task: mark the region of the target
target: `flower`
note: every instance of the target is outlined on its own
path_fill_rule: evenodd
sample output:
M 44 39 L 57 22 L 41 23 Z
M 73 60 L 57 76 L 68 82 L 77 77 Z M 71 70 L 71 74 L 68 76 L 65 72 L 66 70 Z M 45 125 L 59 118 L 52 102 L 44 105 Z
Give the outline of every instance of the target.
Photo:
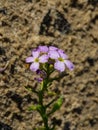
M 27 58 L 26 61 L 28 63 L 32 63 L 30 66 L 30 70 L 33 71 L 37 71 L 39 69 L 40 65 L 40 63 L 46 63 L 48 60 L 48 55 L 45 54 L 41 55 L 40 56 L 40 51 L 38 49 L 34 49 L 32 52 L 32 56 Z
M 49 51 L 49 56 L 50 58 L 55 60 L 54 67 L 55 69 L 61 71 L 59 72 L 63 72 L 65 69 L 67 65 L 67 68 L 69 68 L 69 70 L 73 70 L 74 66 L 72 62 L 69 60 L 68 61 L 68 56 L 65 54 L 63 50 L 59 49 L 57 50 L 52 51 L 54 50 L 50 51 L 52 50 Z
M 39 70 L 39 68 L 36 72 L 36 74 L 40 75 L 41 78 L 44 79 L 47 77 L 47 73 L 43 70 Z
M 48 46 L 50 47 L 46 46 L 38 46 L 37 48 L 32 51 L 32 56 L 28 57 L 26 60 L 27 63 L 31 63 L 30 68 L 31 71 L 33 71 L 37 72 L 37 70 L 44 70 L 43 65 L 40 67 L 40 64 L 49 63 L 47 64 L 52 64 L 54 68 L 55 69 L 61 72 L 62 72 L 64 71 L 66 67 L 70 70 L 73 70 L 74 66 L 72 62 L 69 60 L 68 61 L 68 56 L 65 54 L 63 50 L 53 46 Z
M 54 51 L 58 50 L 58 48 L 53 46 L 50 46 L 49 49 L 49 51 Z
M 39 83 L 43 81 L 43 78 L 39 78 L 35 77 L 34 79 L 38 81 Z
M 39 46 L 38 49 L 41 53 L 47 53 L 48 51 L 48 47 L 46 46 Z

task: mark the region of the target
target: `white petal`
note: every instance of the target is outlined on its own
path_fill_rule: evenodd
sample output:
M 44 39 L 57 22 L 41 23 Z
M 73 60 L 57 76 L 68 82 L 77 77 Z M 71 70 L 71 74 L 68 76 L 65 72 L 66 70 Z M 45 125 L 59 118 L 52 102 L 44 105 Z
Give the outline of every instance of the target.
M 32 57 L 28 57 L 27 59 L 26 57 L 26 62 L 29 63 L 33 62 L 34 60 L 34 58 Z
M 54 51 L 58 50 L 58 48 L 53 46 L 50 46 L 49 49 L 50 51 Z
M 44 52 L 47 53 L 48 51 L 48 47 L 46 46 L 40 46 L 38 47 L 39 51 L 40 51 L 44 53 Z
M 46 63 L 47 62 L 49 57 L 47 57 L 49 56 L 45 54 L 45 55 L 40 56 L 39 58 L 39 62 L 42 63 Z
M 64 52 L 63 50 L 59 49 L 58 51 L 60 55 L 63 59 L 67 59 L 68 57 Z
M 38 58 L 40 54 L 40 51 L 38 50 L 34 50 L 33 49 L 32 54 L 34 58 Z
M 48 54 L 51 59 L 58 59 L 59 57 L 59 55 L 57 51 L 49 51 L 49 53 Z
M 69 70 L 73 70 L 74 68 L 74 67 L 73 63 L 69 60 L 65 60 L 64 62 L 69 69 Z
M 39 63 L 35 62 L 30 65 L 30 70 L 33 71 L 37 71 L 39 68 Z
M 61 71 L 59 72 L 63 72 L 65 70 L 65 66 L 64 62 L 58 61 L 56 61 L 54 65 L 54 67 L 55 69 Z

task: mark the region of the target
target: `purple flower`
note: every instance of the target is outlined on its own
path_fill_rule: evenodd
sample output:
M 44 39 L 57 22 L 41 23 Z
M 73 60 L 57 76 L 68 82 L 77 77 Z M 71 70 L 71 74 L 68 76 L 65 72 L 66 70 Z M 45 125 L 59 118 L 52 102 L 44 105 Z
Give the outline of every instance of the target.
M 33 71 L 37 71 L 39 69 L 40 65 L 40 63 L 46 63 L 48 60 L 48 55 L 45 54 L 41 55 L 40 56 L 40 51 L 38 50 L 33 50 L 32 52 L 32 56 L 27 58 L 26 61 L 28 63 L 33 63 L 30 65 L 30 69 Z
M 57 51 L 49 51 L 48 54 L 49 58 L 54 59 L 58 59 L 59 57 L 59 55 Z
M 49 58 L 53 59 L 57 59 L 59 56 L 58 51 L 57 53 L 58 48 L 53 46 L 50 46 L 49 49 L 48 54 Z
M 73 70 L 74 66 L 72 62 L 69 60 L 68 61 L 68 56 L 65 54 L 63 50 L 59 49 L 55 51 L 49 51 L 49 56 L 50 58 L 55 60 L 54 67 L 55 69 L 61 71 L 59 72 L 63 72 L 65 70 L 66 66 L 71 70 Z
M 48 47 L 46 46 L 39 46 L 38 49 L 41 53 L 47 53 L 48 51 Z
M 32 56 L 28 57 L 26 60 L 27 63 L 31 63 L 30 68 L 32 71 L 36 71 L 36 72 L 41 69 L 41 71 L 43 70 L 43 66 L 40 67 L 40 65 L 45 63 L 47 62 L 48 64 L 52 64 L 54 67 L 54 69 L 59 70 L 61 72 L 63 72 L 64 71 L 66 67 L 70 69 L 68 70 L 73 70 L 74 66 L 72 62 L 69 60 L 68 61 L 68 56 L 65 54 L 63 50 L 56 48 L 58 47 L 51 46 L 47 47 L 49 46 L 40 46 L 36 48 L 32 51 Z M 44 74 L 42 73 L 40 73 L 40 75 L 43 79 L 44 78 Z
M 58 48 L 53 46 L 50 46 L 49 49 L 49 51 L 54 51 L 58 50 Z
M 40 75 L 41 78 L 44 79 L 47 77 L 47 73 L 43 70 L 39 70 L 39 69 L 35 72 L 39 75 Z
M 37 77 L 33 78 L 39 82 L 42 82 L 43 80 L 43 78 L 35 78 Z

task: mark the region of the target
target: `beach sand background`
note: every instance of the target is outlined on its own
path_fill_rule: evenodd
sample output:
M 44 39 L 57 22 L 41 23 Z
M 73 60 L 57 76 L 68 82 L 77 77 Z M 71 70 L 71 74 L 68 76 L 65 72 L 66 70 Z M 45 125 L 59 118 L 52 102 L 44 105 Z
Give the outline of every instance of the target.
M 51 121 L 54 121 L 57 125 L 57 130 L 98 130 L 98 1 L 96 0 L 0 0 L 0 68 L 4 67 L 7 63 L 6 69 L 0 73 L 0 130 L 33 130 L 37 126 L 42 125 L 39 114 L 34 111 L 28 111 L 28 107 L 32 104 L 36 104 L 36 96 L 30 92 L 25 89 L 26 84 L 36 88 L 37 84 L 34 80 L 35 74 L 29 70 L 29 66 L 25 63 L 25 59 L 31 54 L 31 50 L 39 45 L 53 45 L 58 47 L 64 50 L 74 64 L 76 68 L 71 72 L 66 69 L 66 76 L 59 81 L 55 81 L 52 86 L 52 90 L 53 89 L 60 92 L 64 97 L 64 102 L 60 110 L 51 117 Z

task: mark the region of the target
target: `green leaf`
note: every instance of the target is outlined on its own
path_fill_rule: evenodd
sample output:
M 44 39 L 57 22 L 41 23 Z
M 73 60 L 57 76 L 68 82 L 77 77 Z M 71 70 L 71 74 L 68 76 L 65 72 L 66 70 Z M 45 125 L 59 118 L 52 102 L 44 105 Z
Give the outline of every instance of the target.
M 29 107 L 28 110 L 30 111 L 35 110 L 40 111 L 41 107 L 40 105 L 33 105 Z
M 27 90 L 37 94 L 39 93 L 33 88 L 31 87 L 33 86 L 27 85 L 29 86 L 25 86 L 25 87 Z
M 52 111 L 47 115 L 49 115 L 60 109 L 60 108 L 62 105 L 63 101 L 63 97 L 61 96 L 55 103 L 53 106 Z
M 39 127 L 41 128 L 34 128 L 34 130 L 45 130 L 45 128 L 43 127 Z

